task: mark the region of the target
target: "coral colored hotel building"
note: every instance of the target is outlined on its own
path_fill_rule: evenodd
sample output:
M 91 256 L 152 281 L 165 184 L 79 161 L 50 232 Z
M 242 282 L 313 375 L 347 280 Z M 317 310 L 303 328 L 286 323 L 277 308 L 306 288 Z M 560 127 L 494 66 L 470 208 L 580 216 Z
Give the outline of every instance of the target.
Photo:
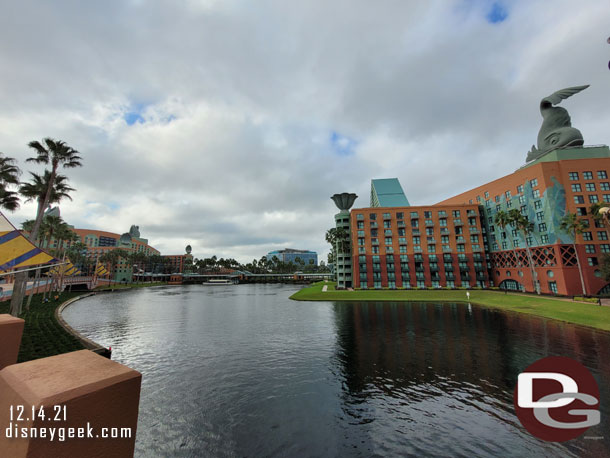
M 610 152 L 608 146 L 559 148 L 547 153 L 510 174 L 430 206 L 410 206 L 397 179 L 373 180 L 371 187 L 371 207 L 352 209 L 347 220 L 347 211 L 336 215 L 337 226 L 350 230 L 352 251 L 350 262 L 342 265 L 340 251 L 337 272 L 338 287 L 373 288 L 474 287 L 497 286 L 508 290 L 536 291 L 535 280 L 540 291 L 549 294 L 578 295 L 583 294 L 577 263 L 577 256 L 583 271 L 586 295 L 610 294 L 610 284 L 603 279 L 599 266 L 602 255 L 610 252 L 608 229 L 590 215 L 590 205 L 610 201 Z M 533 232 L 525 240 L 522 234 L 510 225 L 502 228 L 493 222 L 497 212 L 517 209 L 534 224 Z M 576 213 L 588 228 L 576 237 L 575 250 L 573 236 L 560 230 L 561 220 L 567 212 Z M 526 250 L 526 241 L 530 249 L 536 275 L 533 280 Z

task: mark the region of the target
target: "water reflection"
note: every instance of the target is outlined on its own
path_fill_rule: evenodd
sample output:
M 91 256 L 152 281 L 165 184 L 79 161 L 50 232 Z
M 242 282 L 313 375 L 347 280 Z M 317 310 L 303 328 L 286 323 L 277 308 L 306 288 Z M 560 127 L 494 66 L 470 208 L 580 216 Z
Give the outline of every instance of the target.
M 542 454 L 609 456 L 610 436 L 600 440 L 581 439 L 562 445 L 548 444 L 533 438 L 523 431 L 514 414 L 512 393 L 519 373 L 531 363 L 544 356 L 561 355 L 579 360 L 593 372 L 598 382 L 602 399 L 602 423 L 587 432 L 587 436 L 604 436 L 609 427 L 608 378 L 610 366 L 609 334 L 553 321 L 460 304 L 398 303 L 379 303 L 336 303 L 334 307 L 338 348 L 337 356 L 344 382 L 343 407 L 346 416 L 354 425 L 375 424 L 375 435 L 369 435 L 367 441 L 375 444 L 380 436 L 393 438 L 393 444 L 407 453 L 428 454 L 441 450 L 457 454 L 528 456 L 535 451 Z M 392 416 L 379 416 L 380 409 Z M 391 451 L 381 447 L 384 453 Z
M 610 338 L 608 334 L 551 321 L 460 304 L 295 302 L 287 299 L 296 288 L 282 285 L 247 285 L 215 287 L 192 286 L 150 289 L 89 297 L 66 309 L 64 316 L 71 325 L 99 343 L 113 347 L 113 358 L 143 373 L 136 456 L 452 456 L 609 456 L 608 440 Z M 518 373 L 534 361 L 549 354 L 573 357 L 590 368 L 599 382 L 602 399 L 602 424 L 587 433 L 592 436 L 608 436 L 598 441 L 580 439 L 565 445 L 544 443 L 530 436 L 520 425 L 513 413 L 512 394 Z

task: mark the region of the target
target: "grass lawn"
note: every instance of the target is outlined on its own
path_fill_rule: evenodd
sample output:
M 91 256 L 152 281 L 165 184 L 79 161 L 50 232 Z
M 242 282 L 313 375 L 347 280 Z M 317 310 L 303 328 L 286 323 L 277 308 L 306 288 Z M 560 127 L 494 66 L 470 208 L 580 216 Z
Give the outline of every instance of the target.
M 55 318 L 55 309 L 62 303 L 71 298 L 81 295 L 86 292 L 81 291 L 70 293 L 66 292 L 62 293 L 58 301 L 51 300 L 47 303 L 42 303 L 42 294 L 36 294 L 32 299 L 30 311 L 24 311 L 20 317 L 26 321 L 17 362 L 23 362 L 31 360 L 84 349 L 83 345 L 60 325 Z M 9 313 L 10 301 L 0 302 L 0 313 Z
M 610 307 L 601 307 L 594 304 L 551 298 L 484 290 L 470 290 L 470 303 L 489 307 L 534 315 L 610 331 Z M 290 299 L 304 301 L 396 301 L 439 302 L 467 302 L 466 290 L 359 290 L 355 291 L 335 290 L 335 282 L 318 282 L 293 294 Z M 327 292 L 321 291 L 324 285 L 328 285 Z

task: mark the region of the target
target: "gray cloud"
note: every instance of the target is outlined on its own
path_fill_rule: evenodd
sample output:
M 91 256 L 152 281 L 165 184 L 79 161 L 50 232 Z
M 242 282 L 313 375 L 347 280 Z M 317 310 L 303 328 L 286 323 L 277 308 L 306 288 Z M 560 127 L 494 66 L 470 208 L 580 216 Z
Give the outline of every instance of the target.
M 26 142 L 48 136 L 64 140 L 83 153 L 85 167 L 67 172 L 77 192 L 73 202 L 62 203 L 62 214 L 72 225 L 122 232 L 139 223 L 143 236 L 164 252 L 181 252 L 189 242 L 196 256 L 232 256 L 244 262 L 272 250 L 289 246 L 327 252 L 323 234 L 333 223 L 334 206 L 328 197 L 335 192 L 354 191 L 360 194 L 355 206 L 367 206 L 370 178 L 399 177 L 412 205 L 434 203 L 512 171 L 521 165 L 541 123 L 538 100 L 561 87 L 590 83 L 591 88 L 564 103 L 588 143 L 607 143 L 610 47 L 607 43 L 607 5 L 603 0 L 584 2 L 578 11 L 570 0 L 555 1 L 551 11 L 544 1 L 505 1 L 506 20 L 492 25 L 487 20 L 492 1 L 381 2 L 350 1 L 258 2 L 200 0 L 80 2 L 13 1 L 0 18 L 0 151 L 21 161 L 30 155 Z M 332 140 L 332 132 L 354 141 L 348 152 L 338 151 Z M 16 222 L 33 217 L 33 205 L 25 205 L 11 217 Z M 143 122 L 126 123 L 129 113 Z

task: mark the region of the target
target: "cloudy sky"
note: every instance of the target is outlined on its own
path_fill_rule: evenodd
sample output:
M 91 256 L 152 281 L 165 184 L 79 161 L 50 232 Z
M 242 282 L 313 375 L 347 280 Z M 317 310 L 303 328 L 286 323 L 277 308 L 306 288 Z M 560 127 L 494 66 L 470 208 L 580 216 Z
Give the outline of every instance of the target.
M 3 1 L 0 19 L 0 152 L 18 159 L 24 172 L 43 169 L 24 162 L 32 153 L 26 143 L 49 137 L 65 141 L 82 154 L 84 167 L 65 171 L 76 190 L 72 202 L 61 203 L 62 217 L 73 226 L 123 233 L 137 223 L 143 236 L 165 254 L 182 253 L 189 242 L 196 257 L 233 257 L 244 263 L 271 250 L 287 247 L 316 250 L 326 259 L 325 231 L 332 226 L 336 209 L 329 197 L 336 192 L 357 192 L 356 207 L 368 205 L 371 178 L 399 177 L 412 206 L 434 203 L 513 171 L 523 163 L 540 127 L 539 99 L 561 88 L 589 83 L 592 87 L 563 103 L 588 144 L 610 143 L 610 70 L 610 11 L 607 0 L 504 1 L 304 0 L 207 0 Z M 9 217 L 16 224 L 35 216 L 34 205 L 26 204 Z

